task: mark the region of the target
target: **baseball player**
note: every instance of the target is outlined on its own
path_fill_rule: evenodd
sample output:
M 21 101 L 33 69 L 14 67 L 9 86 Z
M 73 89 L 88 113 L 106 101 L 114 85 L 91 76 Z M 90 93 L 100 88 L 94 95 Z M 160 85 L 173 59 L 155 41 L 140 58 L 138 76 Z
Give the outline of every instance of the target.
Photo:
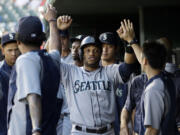
M 165 64 L 166 60 L 166 50 L 164 46 L 156 42 L 152 42 L 144 43 L 143 48 L 140 48 L 137 44 L 136 40 L 134 38 L 135 36 L 133 28 L 133 24 L 128 20 L 123 20 L 125 21 L 121 22 L 121 26 L 117 31 L 120 37 L 129 43 L 132 47 L 135 52 L 136 56 L 142 67 L 143 71 L 145 71 L 147 75 L 148 80 L 146 84 L 142 95 L 140 104 L 141 108 L 140 130 L 139 133 L 141 135 L 147 135 L 149 134 L 154 135 L 161 134 L 166 135 L 175 134 L 176 130 L 175 125 L 175 119 L 174 115 L 175 111 L 175 88 L 171 78 L 166 74 L 162 72 L 162 70 Z
M 66 91 L 66 95 L 70 112 L 70 116 L 72 123 L 72 129 L 71 134 L 76 135 L 84 134 L 91 135 L 91 134 L 112 135 L 114 134 L 114 125 L 113 123 L 115 119 L 114 115 L 115 107 L 115 90 L 118 83 L 122 83 L 128 80 L 129 76 L 131 73 L 134 61 L 133 64 L 129 61 L 120 65 L 113 64 L 109 66 L 103 67 L 99 65 L 102 49 L 101 45 L 94 37 L 88 36 L 82 40 L 80 50 L 80 56 L 83 61 L 83 67 L 78 67 L 74 65 L 70 64 L 60 63 L 61 78 L 61 82 L 62 81 Z M 67 16 L 66 18 L 60 19 L 60 23 L 68 23 L 71 19 Z
M 45 35 L 42 30 L 42 26 L 41 22 L 38 17 L 32 16 L 24 17 L 20 19 L 17 34 L 17 39 L 18 47 L 22 54 L 16 61 L 15 70 L 13 70 L 10 82 L 10 92 L 9 94 L 11 99 L 11 109 L 9 112 L 10 115 L 9 120 L 9 124 L 8 135 L 56 135 L 56 127 L 60 113 L 60 108 L 63 102 L 57 98 L 62 98 L 59 89 L 60 76 L 59 71 L 59 55 L 57 58 L 58 50 L 60 49 L 56 43 L 59 39 L 57 26 L 56 19 L 56 11 L 50 4 L 47 8 L 47 12 L 43 14 L 45 18 L 49 23 L 50 29 L 50 42 L 54 42 L 49 49 L 50 52 L 48 53 L 44 50 L 40 50 L 40 46 L 45 39 Z
M 20 51 L 19 51 L 15 37 L 15 33 L 9 33 L 7 34 L 2 36 L 1 43 L 2 53 L 5 57 L 5 58 L 0 64 L 0 69 L 5 72 L 8 76 L 9 77 L 11 73 L 12 67 L 14 65 L 17 58 L 20 54 Z
M 127 124 L 130 118 L 129 117 L 135 108 L 134 131 L 137 135 L 140 129 L 140 122 L 141 114 L 140 103 L 142 92 L 143 94 L 144 87 L 147 81 L 148 81 L 147 76 L 146 74 L 141 74 L 133 79 L 130 86 L 130 89 L 128 97 L 126 101 L 126 103 L 121 115 L 121 135 L 128 134 L 128 129 Z M 167 56 L 168 58 L 166 62 L 165 71 L 169 73 L 172 73 L 174 77 L 173 78 L 174 83 L 176 86 L 176 90 L 177 102 L 176 100 L 177 110 L 179 108 L 177 104 L 179 100 L 179 82 L 178 84 L 179 79 L 178 70 L 174 63 L 173 65 L 172 62 L 172 53 L 173 55 L 171 48 L 172 48 L 167 39 L 167 38 L 164 37 L 157 40 L 157 41 L 164 45 L 165 45 L 166 48 L 168 53 L 167 53 L 168 55 Z M 178 112 L 176 116 L 177 121 L 177 125 L 178 125 L 179 117 Z
M 0 64 L 0 72 L 2 79 L 1 78 L 2 83 L 1 85 L 2 99 L 0 101 L 0 109 L 1 107 L 0 114 L 0 135 L 6 135 L 7 133 L 7 111 L 8 93 L 8 89 L 9 79 L 13 65 L 14 65 L 17 58 L 20 54 L 15 37 L 15 33 L 10 33 L 3 35 L 1 41 L 2 54 L 6 57 L 5 58 Z
M 100 35 L 99 38 L 102 44 L 102 50 L 103 48 L 101 59 L 102 66 L 105 66 L 110 65 L 116 63 L 120 63 L 117 59 L 116 54 L 118 53 L 117 50 L 117 38 L 114 33 L 109 32 L 105 32 Z M 116 91 L 116 111 L 115 128 L 115 134 L 118 135 L 119 135 L 120 131 L 120 114 L 123 107 L 125 103 L 127 97 L 128 89 L 128 83 L 124 84 L 119 84 L 119 85 Z M 131 49 L 127 49 L 127 46 L 125 50 L 127 54 L 128 53 L 133 54 L 132 47 Z M 125 55 L 124 60 L 128 59 L 128 57 L 129 56 Z M 122 49 L 120 53 L 123 53 Z
M 71 51 L 74 62 L 74 64 L 80 67 L 83 65 L 82 61 L 80 60 L 79 53 L 79 52 L 81 41 L 87 36 L 83 35 L 79 35 L 73 38 L 71 38 L 72 47 Z

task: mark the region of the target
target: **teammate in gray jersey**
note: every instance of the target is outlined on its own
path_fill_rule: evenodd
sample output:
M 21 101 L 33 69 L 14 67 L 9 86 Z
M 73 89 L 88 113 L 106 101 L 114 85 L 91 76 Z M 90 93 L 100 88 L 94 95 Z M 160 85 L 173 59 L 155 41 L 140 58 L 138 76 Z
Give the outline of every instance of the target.
M 106 135 L 114 135 L 113 123 L 115 119 L 115 91 L 118 83 L 123 83 L 127 81 L 133 69 L 133 65 L 134 61 L 126 61 L 126 63 L 122 63 L 121 65 L 113 64 L 109 66 L 103 67 L 99 65 L 99 63 L 101 56 L 102 48 L 100 43 L 93 37 L 87 36 L 81 43 L 80 52 L 80 56 L 83 61 L 83 67 L 78 67 L 74 65 L 62 63 L 60 64 L 61 76 L 61 81 L 62 81 L 66 91 L 66 95 L 70 112 L 70 117 L 73 124 L 71 134 L 74 135 L 93 135 L 97 134 Z M 68 16 L 64 18 L 61 18 L 59 23 L 60 25 L 59 30 L 63 29 L 68 23 L 72 19 Z M 134 55 L 128 54 L 129 56 L 134 58 Z M 53 43 L 55 42 L 50 42 L 50 46 Z
M 167 135 L 171 135 L 175 134 L 176 130 L 175 123 L 175 88 L 173 83 L 171 79 L 167 73 L 163 73 L 162 71 L 164 67 L 166 60 L 166 51 L 165 47 L 157 42 L 150 42 L 144 43 L 143 47 L 142 48 L 137 45 L 137 42 L 134 37 L 135 37 L 134 28 L 133 30 L 133 25 L 129 20 L 125 20 L 121 22 L 121 26 L 117 31 L 120 37 L 124 40 L 128 42 L 135 52 L 137 58 L 142 67 L 142 69 L 147 75 L 148 80 L 146 84 L 145 85 L 143 93 L 141 97 L 141 102 L 140 104 L 141 108 L 140 129 L 139 134 L 142 135 L 162 135 L 160 134 Z

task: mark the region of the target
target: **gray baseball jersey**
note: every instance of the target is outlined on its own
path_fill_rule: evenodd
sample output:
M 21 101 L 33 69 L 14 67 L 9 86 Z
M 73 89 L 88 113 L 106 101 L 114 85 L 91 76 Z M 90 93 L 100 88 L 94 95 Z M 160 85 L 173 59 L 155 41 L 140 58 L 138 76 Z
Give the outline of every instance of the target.
M 73 57 L 72 59 L 72 54 L 70 52 L 69 55 L 65 57 L 61 57 L 61 61 L 64 63 L 73 64 L 74 62 Z
M 60 65 L 61 75 L 61 79 L 65 88 L 68 104 L 69 107 L 71 120 L 73 124 L 83 125 L 87 127 L 101 127 L 113 122 L 115 118 L 115 91 L 117 88 L 117 84 L 122 83 L 123 83 L 123 81 L 119 72 L 120 72 L 120 67 L 121 66 L 116 64 L 104 67 L 101 67 L 96 70 L 92 72 L 87 72 L 82 66 L 81 68 L 74 65 L 61 63 Z
M 41 67 L 40 56 L 36 53 L 38 52 L 29 52 L 24 54 L 19 57 L 18 58 L 16 62 L 16 68 L 17 76 L 16 81 L 17 91 L 13 100 L 14 104 L 12 108 L 12 112 L 10 118 L 8 133 L 8 135 L 26 135 L 27 120 L 26 117 L 26 105 L 27 103 L 26 98 L 28 94 L 33 93 L 38 94 L 36 95 L 41 95 L 40 80 Z M 56 51 L 53 51 L 48 54 L 58 63 L 59 61 L 59 57 L 55 57 L 57 56 Z M 59 86 L 59 91 L 57 96 L 58 98 L 62 98 L 62 93 Z

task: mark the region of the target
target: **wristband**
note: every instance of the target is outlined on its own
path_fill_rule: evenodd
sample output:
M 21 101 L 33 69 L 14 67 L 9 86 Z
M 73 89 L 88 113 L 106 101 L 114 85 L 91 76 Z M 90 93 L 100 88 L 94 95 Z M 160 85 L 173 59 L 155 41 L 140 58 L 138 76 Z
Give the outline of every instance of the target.
M 125 48 L 125 52 L 133 54 L 134 52 L 133 48 L 130 46 L 126 46 Z
M 32 134 L 37 133 L 35 132 L 41 133 L 42 131 L 42 129 L 40 128 L 36 128 L 32 130 Z
M 133 40 L 129 42 L 129 44 L 130 46 L 134 44 L 138 44 L 138 40 L 135 38 Z
M 48 22 L 56 22 L 58 20 L 56 19 L 52 19 L 48 20 Z

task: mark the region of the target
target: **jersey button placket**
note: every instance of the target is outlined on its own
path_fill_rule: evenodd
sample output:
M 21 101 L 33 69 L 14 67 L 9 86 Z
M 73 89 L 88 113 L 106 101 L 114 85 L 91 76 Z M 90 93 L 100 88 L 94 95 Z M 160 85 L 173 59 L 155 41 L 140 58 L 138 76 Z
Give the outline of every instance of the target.
M 93 108 L 94 112 L 93 111 L 94 115 L 95 125 L 97 126 L 101 126 L 100 112 L 100 110 L 98 109 L 100 109 L 98 104 L 98 100 L 96 91 L 93 91 L 91 95 Z

